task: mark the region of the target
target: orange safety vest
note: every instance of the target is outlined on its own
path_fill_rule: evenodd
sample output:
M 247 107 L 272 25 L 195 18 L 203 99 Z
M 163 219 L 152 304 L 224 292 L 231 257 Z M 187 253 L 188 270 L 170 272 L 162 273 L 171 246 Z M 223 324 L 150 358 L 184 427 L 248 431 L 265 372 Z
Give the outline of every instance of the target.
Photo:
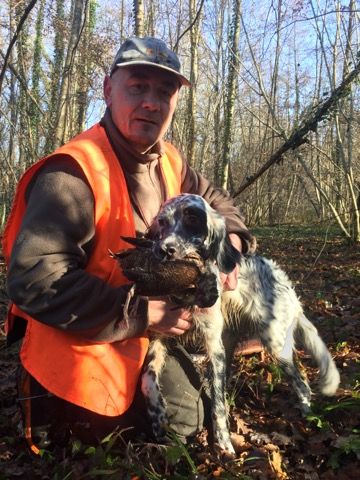
M 148 338 L 143 336 L 112 343 L 95 343 L 68 332 L 41 323 L 20 310 L 16 305 L 12 304 L 9 310 L 8 321 L 8 332 L 11 327 L 11 320 L 17 315 L 27 320 L 27 327 L 20 354 L 21 360 L 25 368 L 42 386 L 55 395 L 81 407 L 103 415 L 116 416 L 125 412 L 132 402 L 141 368 L 148 348 Z M 95 200 L 95 245 L 86 270 L 90 274 L 97 276 L 114 287 L 128 283 L 116 261 L 110 257 L 108 252 L 130 247 L 119 236 L 135 236 L 135 230 L 132 209 L 123 171 L 104 130 L 101 125 L 97 124 L 55 151 L 52 155 L 41 160 L 26 171 L 19 183 L 13 204 L 4 233 L 3 252 L 8 264 L 13 244 L 16 239 L 26 207 L 25 196 L 26 189 L 33 175 L 55 154 L 67 154 L 74 158 L 82 169 L 92 190 Z M 180 193 L 182 160 L 176 149 L 171 144 L 166 144 L 165 153 L 162 157 L 160 164 L 168 195 L 173 196 Z

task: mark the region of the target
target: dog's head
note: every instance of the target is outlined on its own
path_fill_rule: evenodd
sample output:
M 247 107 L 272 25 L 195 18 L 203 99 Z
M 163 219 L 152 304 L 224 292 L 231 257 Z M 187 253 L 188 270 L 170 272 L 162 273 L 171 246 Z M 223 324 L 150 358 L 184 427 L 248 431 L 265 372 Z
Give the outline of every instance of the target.
M 195 251 L 199 253 L 204 260 L 216 262 L 220 271 L 224 273 L 231 272 L 240 258 L 240 254 L 232 245 L 227 234 L 224 218 L 212 208 L 202 197 L 192 194 L 182 194 L 166 202 L 155 219 L 150 230 L 150 235 L 155 241 L 155 251 L 159 258 L 175 259 L 182 258 Z

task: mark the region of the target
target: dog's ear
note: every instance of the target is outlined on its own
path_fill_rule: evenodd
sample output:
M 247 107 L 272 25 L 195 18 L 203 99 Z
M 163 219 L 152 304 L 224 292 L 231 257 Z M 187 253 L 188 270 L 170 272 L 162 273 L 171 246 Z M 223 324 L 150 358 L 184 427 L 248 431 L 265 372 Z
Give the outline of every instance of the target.
M 240 260 L 240 253 L 232 244 L 229 236 L 226 231 L 226 225 L 224 217 L 210 207 L 207 207 L 208 220 L 207 224 L 208 234 L 205 243 L 207 245 L 208 253 L 208 258 L 216 261 L 219 269 L 222 273 L 230 273 L 235 267 Z
M 220 244 L 216 261 L 220 272 L 227 274 L 231 272 L 240 261 L 241 254 L 232 244 L 228 234 L 226 234 L 223 240 Z
M 159 237 L 159 225 L 157 219 L 157 217 L 155 217 L 152 222 L 150 226 L 148 228 L 145 235 L 146 237 L 147 238 L 152 240 L 153 241 L 158 239 Z

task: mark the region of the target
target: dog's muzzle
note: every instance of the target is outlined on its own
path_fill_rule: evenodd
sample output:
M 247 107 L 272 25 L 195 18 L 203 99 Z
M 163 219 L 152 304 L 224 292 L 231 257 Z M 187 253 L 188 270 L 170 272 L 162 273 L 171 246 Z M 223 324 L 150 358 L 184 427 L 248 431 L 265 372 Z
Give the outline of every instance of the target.
M 154 252 L 157 257 L 161 260 L 171 260 L 179 257 L 180 249 L 178 245 L 173 241 L 168 239 L 164 239 L 166 240 L 156 242 L 155 246 L 154 247 Z

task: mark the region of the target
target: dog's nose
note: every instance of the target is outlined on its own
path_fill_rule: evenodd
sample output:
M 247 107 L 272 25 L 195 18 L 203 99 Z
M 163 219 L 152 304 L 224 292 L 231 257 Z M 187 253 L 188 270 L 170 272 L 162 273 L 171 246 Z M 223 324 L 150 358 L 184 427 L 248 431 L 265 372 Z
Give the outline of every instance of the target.
M 166 245 L 165 248 L 166 254 L 171 257 L 175 255 L 176 251 L 176 247 L 172 245 Z
M 168 238 L 169 239 L 164 239 L 166 240 L 162 242 L 161 248 L 163 251 L 165 256 L 169 259 L 174 258 L 177 252 L 177 246 L 176 242 L 172 239 Z
M 163 243 L 162 244 L 158 244 L 156 249 L 155 250 L 156 255 L 160 258 L 162 259 L 171 258 L 176 255 L 176 248 L 173 244 L 169 244 Z

